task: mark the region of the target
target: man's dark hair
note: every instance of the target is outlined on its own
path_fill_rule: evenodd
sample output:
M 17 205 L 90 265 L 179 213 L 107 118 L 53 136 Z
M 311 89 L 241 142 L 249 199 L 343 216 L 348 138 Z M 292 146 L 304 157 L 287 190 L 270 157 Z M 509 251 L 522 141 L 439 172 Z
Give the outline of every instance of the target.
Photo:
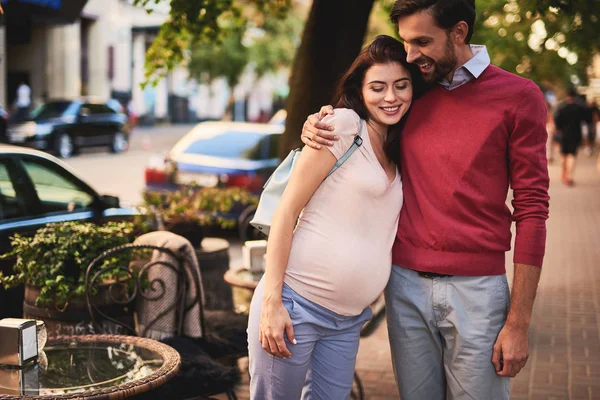
M 469 27 L 467 35 L 464 43 L 469 44 L 472 36 L 475 20 L 475 4 L 474 0 L 397 0 L 391 10 L 390 17 L 393 23 L 397 26 L 399 17 L 409 16 L 421 11 L 429 11 L 440 28 L 448 30 L 461 21 L 465 21 Z

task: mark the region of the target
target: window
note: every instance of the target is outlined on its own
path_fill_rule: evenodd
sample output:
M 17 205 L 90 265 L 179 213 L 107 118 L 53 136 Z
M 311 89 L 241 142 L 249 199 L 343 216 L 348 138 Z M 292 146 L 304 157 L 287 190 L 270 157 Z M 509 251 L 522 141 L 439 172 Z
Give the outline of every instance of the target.
M 106 112 L 108 113 L 117 114 L 119 113 L 123 113 L 125 111 L 125 107 L 118 100 L 114 99 L 109 99 L 105 105 L 110 109 Z
M 23 217 L 25 213 L 20 203 L 16 192 L 12 182 L 8 173 L 8 169 L 4 163 L 0 162 L 0 220 Z
M 32 181 L 39 198 L 42 204 L 44 214 L 56 212 L 71 212 L 89 208 L 93 204 L 94 198 L 84 189 L 79 187 L 62 173 L 38 161 L 30 160 L 25 160 L 23 164 Z
M 264 141 L 265 135 L 259 133 L 249 132 L 229 131 L 221 134 L 205 138 L 201 138 L 191 144 L 183 153 L 234 159 L 239 158 L 250 160 L 257 160 L 261 159 L 261 151 Z
M 86 108 L 90 110 L 90 115 L 96 115 L 107 114 L 111 113 L 114 114 L 114 110 L 110 109 L 110 108 L 102 104 L 96 104 L 90 103 L 88 104 L 84 104 L 81 108 Z
M 116 114 L 117 112 L 117 111 L 108 105 L 104 104 L 102 105 L 101 106 L 103 111 L 101 112 L 104 114 Z
M 30 113 L 31 118 L 36 121 L 47 119 L 63 117 L 70 116 L 75 116 L 77 112 L 78 104 L 74 102 L 62 101 L 52 102 L 44 104 L 40 106 Z

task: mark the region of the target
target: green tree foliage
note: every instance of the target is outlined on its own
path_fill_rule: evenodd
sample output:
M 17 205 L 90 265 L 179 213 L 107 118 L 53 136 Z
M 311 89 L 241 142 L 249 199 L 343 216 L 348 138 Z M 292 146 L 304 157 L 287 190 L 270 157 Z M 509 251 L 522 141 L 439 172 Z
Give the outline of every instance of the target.
M 229 86 L 233 88 L 239 81 L 241 75 L 249 61 L 249 53 L 248 48 L 244 45 L 242 40 L 246 29 L 246 24 L 237 22 L 239 23 L 231 23 L 231 27 L 228 29 L 223 38 L 213 43 L 196 43 L 191 47 L 188 69 L 191 76 L 201 82 L 209 83 L 218 77 L 225 77 Z
M 591 63 L 593 55 L 600 49 L 600 41 L 598 17 L 599 9 L 593 6 L 594 1 L 585 0 L 568 2 L 559 0 L 547 1 L 535 0 L 502 2 L 495 0 L 477 0 L 478 12 L 473 42 L 487 45 L 493 63 L 511 72 L 516 73 L 540 83 L 562 86 L 570 85 L 574 75 L 580 81 L 585 82 L 587 75 L 587 68 Z
M 187 66 L 192 77 L 202 82 L 208 83 L 218 77 L 225 77 L 230 87 L 234 87 L 238 83 L 242 73 L 250 62 L 253 66 L 254 71 L 259 77 L 269 72 L 288 66 L 292 63 L 298 43 L 298 37 L 302 28 L 302 21 L 297 12 L 291 12 L 284 18 L 271 18 L 263 21 L 263 15 L 254 8 L 247 7 L 244 13 L 233 20 L 231 15 L 219 17 L 220 38 L 210 43 L 197 42 L 192 45 L 189 55 L 189 62 Z
M 382 34 L 394 37 L 397 37 L 397 31 L 395 25 L 391 23 L 389 18 L 391 7 L 395 1 L 391 0 L 379 0 L 374 3 L 364 40 L 364 44 L 368 44 L 377 36 Z
M 259 77 L 269 72 L 276 71 L 280 68 L 292 65 L 296 50 L 299 44 L 299 37 L 302 31 L 303 25 L 302 10 L 295 6 L 294 10 L 289 12 L 287 18 L 271 18 L 265 21 L 261 28 L 256 25 L 250 26 L 247 32 L 252 34 L 249 47 L 250 59 L 254 66 L 254 70 Z
M 186 63 L 190 50 L 202 46 L 206 46 L 224 40 L 228 37 L 235 37 L 237 31 L 247 23 L 247 19 L 242 10 L 247 7 L 255 7 L 262 17 L 262 21 L 266 21 L 272 18 L 284 18 L 291 6 L 291 0 L 133 0 L 134 5 L 144 6 L 149 13 L 154 11 L 158 7 L 168 7 L 170 16 L 169 20 L 162 25 L 155 40 L 147 52 L 146 59 L 146 77 L 147 83 L 155 84 L 169 71 L 178 66 Z

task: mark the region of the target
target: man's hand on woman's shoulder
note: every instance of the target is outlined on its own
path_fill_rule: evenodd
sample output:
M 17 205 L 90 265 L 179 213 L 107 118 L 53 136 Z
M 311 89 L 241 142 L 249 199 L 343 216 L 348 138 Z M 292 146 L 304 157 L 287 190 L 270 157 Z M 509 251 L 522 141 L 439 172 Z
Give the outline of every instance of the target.
M 318 113 L 313 114 L 308 117 L 303 126 L 301 139 L 304 144 L 315 149 L 320 149 L 321 145 L 332 146 L 334 140 L 339 140 L 339 137 L 330 132 L 334 130 L 334 127 L 328 124 L 321 122 L 325 116 L 334 114 L 334 108 L 330 105 L 322 107 Z

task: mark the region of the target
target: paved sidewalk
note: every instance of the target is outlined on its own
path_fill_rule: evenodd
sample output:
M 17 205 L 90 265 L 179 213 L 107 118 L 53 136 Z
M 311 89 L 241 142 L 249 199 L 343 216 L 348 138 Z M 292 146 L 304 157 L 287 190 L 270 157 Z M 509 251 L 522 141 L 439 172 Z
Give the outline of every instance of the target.
M 527 365 L 511 383 L 511 400 L 525 400 L 600 399 L 600 173 L 597 169 L 595 160 L 583 155 L 579 156 L 575 187 L 567 188 L 560 183 L 560 174 L 557 162 L 550 167 L 551 185 L 550 193 L 551 197 L 546 258 L 535 307 L 530 334 L 530 357 Z M 387 328 L 384 322 L 370 337 L 362 339 L 357 364 L 357 368 L 365 386 L 366 398 L 370 400 L 390 400 L 399 398 L 394 380 L 387 338 Z M 243 385 L 238 389 L 239 399 L 248 399 L 247 379 L 245 375 Z M 512 280 L 512 254 L 507 254 L 508 278 Z

